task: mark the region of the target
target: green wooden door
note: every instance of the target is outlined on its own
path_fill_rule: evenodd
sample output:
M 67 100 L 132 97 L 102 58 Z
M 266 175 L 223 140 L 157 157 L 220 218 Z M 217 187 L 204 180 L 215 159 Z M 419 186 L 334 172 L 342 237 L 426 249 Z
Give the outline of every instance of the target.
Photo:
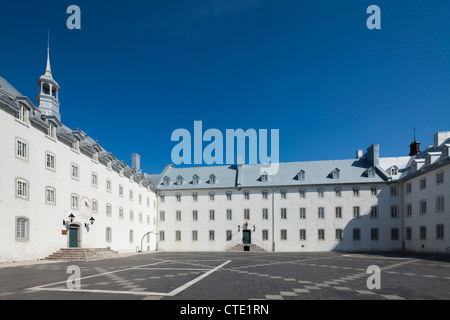
M 77 248 L 78 246 L 78 228 L 69 228 L 69 248 Z
M 243 244 L 251 244 L 251 231 L 249 230 L 243 230 Z

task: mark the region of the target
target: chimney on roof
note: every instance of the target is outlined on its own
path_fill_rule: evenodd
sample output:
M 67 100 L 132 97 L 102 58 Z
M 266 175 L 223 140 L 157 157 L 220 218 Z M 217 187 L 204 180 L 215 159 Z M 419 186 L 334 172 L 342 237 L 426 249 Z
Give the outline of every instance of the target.
M 132 168 L 136 170 L 136 172 L 140 172 L 141 171 L 140 168 L 140 155 L 136 153 L 134 153 L 130 156 L 132 156 Z
M 360 159 L 363 155 L 363 151 L 364 150 L 360 149 L 356 151 L 356 159 Z

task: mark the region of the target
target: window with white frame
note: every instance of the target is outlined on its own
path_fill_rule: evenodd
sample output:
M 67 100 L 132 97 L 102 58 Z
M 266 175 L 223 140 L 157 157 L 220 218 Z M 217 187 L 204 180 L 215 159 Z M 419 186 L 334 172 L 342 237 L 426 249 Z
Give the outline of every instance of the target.
M 342 195 L 342 188 L 338 187 L 337 187 L 334 189 L 335 193 L 335 197 L 336 197 L 340 198 Z
M 267 200 L 268 198 L 268 191 L 266 190 L 262 190 L 262 198 L 263 200 Z
M 262 219 L 264 220 L 268 220 L 268 210 L 267 208 L 263 208 L 262 211 Z
M 360 191 L 359 187 L 354 187 L 352 188 L 353 192 L 353 197 L 359 197 L 359 192 L 360 194 L 359 190 Z
M 25 141 L 20 139 L 16 139 L 16 157 L 20 158 L 21 159 L 28 160 L 28 145 Z
M 46 164 L 46 168 L 50 170 L 55 171 L 56 167 L 55 155 L 49 152 L 46 152 L 45 156 Z
M 231 209 L 227 209 L 226 212 L 226 219 L 228 220 L 232 220 L 232 211 Z
M 302 169 L 299 173 L 298 171 L 297 178 L 299 180 L 304 180 L 305 178 L 305 173 Z
M 376 186 L 372 186 L 370 190 L 371 190 L 371 196 L 377 196 L 378 194 L 378 188 Z
M 360 207 L 358 206 L 354 206 L 353 209 L 353 218 L 359 218 L 360 216 Z
M 213 192 L 209 192 L 209 201 L 214 201 L 214 199 L 215 193 Z
M 165 239 L 165 232 L 164 230 L 160 230 L 159 233 L 159 239 L 160 241 L 164 241 Z
M 112 184 L 110 179 L 106 179 L 106 190 L 109 192 L 111 192 L 112 188 Z
M 265 173 L 264 172 L 261 176 L 261 182 L 267 182 L 268 180 L 268 175 Z
M 244 200 L 249 200 L 250 195 L 250 191 L 245 191 L 243 192 L 244 198 Z
M 226 200 L 231 201 L 232 199 L 232 192 L 226 192 Z
M 299 210 L 299 219 L 306 219 L 306 209 L 305 207 L 301 207 Z
M 212 174 L 209 178 L 209 183 L 211 184 L 215 184 L 216 182 L 216 177 L 213 175 Z
M 421 178 L 419 182 L 420 190 L 422 190 L 426 188 L 426 178 Z
M 111 204 L 106 204 L 106 216 L 112 216 L 112 209 Z
M 419 213 L 422 214 L 426 214 L 427 212 L 427 201 L 425 200 L 421 200 L 419 203 Z
M 160 194 L 159 199 L 160 197 L 160 202 L 163 203 L 165 202 L 165 195 L 164 194 Z
M 372 206 L 371 205 L 370 218 L 373 219 L 378 219 L 378 206 L 376 205 Z
M 161 221 L 165 221 L 165 211 L 160 211 L 159 216 L 159 220 Z
M 143 216 L 142 212 L 139 212 L 138 218 L 139 220 L 138 219 L 139 223 L 141 223 L 143 222 Z
M 71 178 L 77 180 L 79 180 L 79 166 L 76 164 L 72 163 L 71 166 Z
M 391 240 L 395 241 L 399 240 L 399 229 L 397 228 L 391 228 Z
M 119 207 L 119 218 L 122 219 L 124 218 L 124 211 L 123 207 Z
M 246 220 L 250 219 L 250 209 L 244 209 L 244 219 L 248 219 Z
M 373 167 L 370 167 L 369 169 L 368 167 L 367 174 L 369 178 L 375 177 L 375 171 Z
M 181 195 L 182 194 L 178 193 L 175 195 L 176 201 L 177 202 L 181 202 Z
M 169 185 L 169 178 L 168 177 L 164 177 L 163 180 L 163 185 Z
M 353 239 L 354 241 L 358 241 L 361 240 L 361 230 L 359 228 L 355 228 L 351 231 L 353 231 Z
M 317 194 L 318 198 L 323 198 L 324 196 L 324 189 L 322 188 L 318 188 L 317 190 Z
M 397 205 L 393 205 L 390 207 L 391 217 L 393 219 L 398 219 L 399 217 L 399 207 Z
M 21 104 L 19 109 L 18 116 L 18 120 L 26 124 L 29 124 L 29 109 L 22 105 Z
M 132 201 L 133 201 L 134 195 L 132 190 L 129 190 L 129 200 Z
M 306 190 L 304 189 L 299 189 L 299 197 L 303 199 L 306 198 Z
M 303 240 L 302 241 L 306 240 L 306 229 L 300 229 L 299 232 L 299 240 Z
M 419 229 L 419 236 L 420 240 L 426 240 L 426 226 L 420 226 Z
M 98 179 L 97 174 L 93 172 L 92 174 L 91 172 L 91 185 L 95 187 L 98 187 Z
M 342 207 L 335 207 L 335 218 L 337 219 L 341 219 L 342 217 Z
M 46 187 L 45 194 L 45 202 L 49 204 L 53 204 L 53 206 L 56 202 L 56 192 L 54 188 L 50 187 Z
M 81 151 L 80 150 L 80 140 L 78 138 L 74 138 L 73 142 L 72 143 L 72 149 L 77 152 Z
M 177 241 L 181 241 L 181 232 L 180 230 L 176 230 L 175 233 L 175 240 Z
M 318 240 L 325 240 L 325 230 L 323 229 L 318 229 Z
M 106 242 L 111 242 L 112 240 L 112 231 L 110 227 L 107 227 L 106 230 L 105 238 Z
M 405 190 L 406 194 L 408 194 L 412 192 L 412 183 L 410 182 L 406 184 L 406 186 Z
M 198 231 L 196 230 L 192 230 L 192 241 L 198 241 Z
M 343 230 L 341 229 L 335 229 L 335 240 L 338 241 L 342 241 L 343 239 Z
M 210 241 L 214 241 L 215 239 L 215 231 L 213 230 L 209 230 L 209 239 Z
M 339 179 L 340 177 L 340 170 L 336 168 L 337 169 L 335 169 L 332 171 L 332 175 L 333 179 Z
M 16 231 L 15 236 L 16 234 L 16 240 L 21 241 L 25 241 L 29 240 L 29 219 L 24 217 L 17 217 L 16 220 Z
M 192 220 L 194 221 L 198 221 L 198 212 L 197 210 L 193 210 L 192 213 Z
M 134 242 L 134 232 L 135 231 L 131 230 L 129 232 L 129 241 L 130 243 Z
M 407 240 L 411 240 L 412 238 L 412 228 L 410 227 L 406 227 L 405 230 L 405 239 Z
M 192 193 L 192 200 L 193 202 L 197 202 L 198 200 L 198 194 L 196 193 Z
M 287 219 L 287 209 L 285 208 L 281 208 L 280 217 L 280 219 L 285 220 Z
M 412 205 L 411 203 L 407 203 L 406 206 L 406 217 L 411 217 L 412 215 Z
M 27 180 L 20 178 L 16 178 L 16 196 L 20 198 L 27 199 L 29 199 L 29 184 Z
M 49 123 L 49 125 L 47 131 L 47 136 L 53 139 L 56 139 L 56 127 L 53 123 Z
M 194 175 L 193 178 L 193 184 L 197 185 L 199 182 L 199 177 L 196 175 Z
M 269 236 L 269 231 L 267 229 L 263 229 L 262 232 L 262 240 L 268 240 Z
M 287 240 L 287 229 L 281 229 L 280 232 L 280 239 L 283 240 Z
M 318 219 L 324 219 L 324 207 L 319 207 L 318 210 Z
M 280 190 L 281 199 L 286 199 L 287 197 L 287 190 L 283 189 Z
M 214 221 L 215 219 L 215 211 L 213 210 L 209 210 L 209 219 L 210 221 Z
M 442 224 L 437 224 L 436 227 L 436 240 L 440 240 L 444 239 L 444 225 Z
M 124 190 L 122 185 L 119 185 L 119 196 L 122 197 L 123 197 L 124 193 L 124 191 L 122 190 Z
M 390 195 L 394 197 L 398 196 L 398 186 L 396 185 L 392 185 L 390 188 Z
M 134 221 L 134 212 L 135 211 L 131 210 L 129 212 L 129 219 L 130 221 Z
M 226 230 L 226 241 L 231 241 L 232 239 L 232 230 Z
M 176 221 L 181 221 L 181 211 L 180 210 L 176 210 Z
M 79 209 L 79 199 L 78 195 L 74 194 L 72 194 L 71 197 L 71 208 L 77 210 Z
M 91 202 L 91 208 L 93 213 L 98 213 L 98 201 L 94 199 Z

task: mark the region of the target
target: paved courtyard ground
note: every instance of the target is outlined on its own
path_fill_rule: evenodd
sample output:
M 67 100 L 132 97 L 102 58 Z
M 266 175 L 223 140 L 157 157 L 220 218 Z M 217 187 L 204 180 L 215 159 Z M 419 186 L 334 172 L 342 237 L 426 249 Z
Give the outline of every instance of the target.
M 450 300 L 450 255 L 395 253 L 307 253 L 205 252 L 155 252 L 137 254 L 113 259 L 84 262 L 41 262 L 0 264 L 0 299 L 13 300 L 184 300 L 192 301 L 219 300 L 261 300 L 368 300 L 401 300 L 405 299 Z M 366 272 L 370 266 L 380 267 L 379 280 L 380 289 L 367 288 L 367 279 L 375 274 Z M 78 270 L 80 278 L 76 278 L 73 270 Z

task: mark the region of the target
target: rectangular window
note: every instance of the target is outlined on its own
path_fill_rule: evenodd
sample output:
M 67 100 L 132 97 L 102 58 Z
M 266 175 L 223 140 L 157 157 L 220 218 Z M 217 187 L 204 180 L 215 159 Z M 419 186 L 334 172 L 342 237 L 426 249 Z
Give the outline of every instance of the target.
M 263 200 L 267 200 L 268 198 L 268 191 L 267 190 L 263 190 L 262 193 L 262 198 Z
M 436 212 L 443 212 L 444 210 L 444 197 L 442 194 L 441 196 L 437 196 L 436 199 Z
M 354 206 L 353 209 L 353 218 L 359 218 L 360 216 L 360 207 L 358 206 Z
M 243 192 L 244 196 L 244 200 L 249 200 L 250 194 L 250 192 L 249 191 L 245 191 Z
M 198 194 L 196 193 L 192 193 L 192 200 L 193 202 L 197 202 L 198 200 Z
M 377 196 L 378 192 L 378 188 L 375 186 L 376 187 L 371 187 L 371 196 Z
M 444 239 L 444 226 L 443 224 L 439 224 L 437 225 L 436 226 L 436 240 L 440 240 Z
M 377 228 L 371 228 L 371 240 L 375 240 L 373 241 L 379 240 L 379 229 Z
M 209 220 L 213 221 L 214 219 L 215 221 L 215 214 L 214 210 L 209 210 Z
M 281 237 L 279 238 L 282 240 L 287 240 L 287 230 L 285 229 L 281 229 L 280 232 Z
M 411 193 L 412 189 L 412 183 L 408 183 L 407 182 L 405 191 L 407 194 Z
M 214 201 L 214 196 L 215 196 L 214 192 L 210 192 L 209 195 L 209 201 Z
M 181 241 L 181 231 L 177 230 L 175 232 L 175 240 L 177 241 Z
M 226 241 L 231 241 L 232 239 L 232 230 L 226 230 Z
M 371 206 L 370 218 L 375 219 L 379 218 L 378 217 L 378 206 Z
M 28 219 L 24 218 L 17 218 L 16 221 L 16 240 L 20 240 L 25 241 L 23 240 L 28 240 Z
M 131 210 L 129 212 L 129 219 L 130 221 L 134 221 L 134 212 L 135 211 Z
M 391 240 L 397 241 L 398 239 L 399 241 L 399 229 L 397 228 L 391 228 Z
M 16 156 L 20 158 L 27 159 L 28 159 L 28 147 L 27 143 L 21 140 L 17 139 L 16 142 Z
M 268 230 L 264 229 L 263 231 L 262 229 L 262 240 L 268 240 L 268 236 L 269 234 Z
M 322 188 L 318 188 L 317 191 L 318 198 L 323 198 L 324 196 L 324 189 Z
M 209 239 L 210 241 L 214 241 L 215 239 L 215 231 L 213 230 L 209 230 Z
M 132 201 L 133 201 L 133 192 L 131 189 L 129 192 L 129 200 Z
M 398 208 L 400 208 L 396 205 L 394 205 L 390 207 L 391 217 L 392 219 L 396 219 L 399 218 L 399 212 Z
M 79 169 L 78 165 L 74 164 L 72 164 L 71 167 L 71 178 L 78 180 L 79 178 Z
M 91 176 L 91 185 L 95 187 L 97 187 L 98 186 L 97 175 L 96 173 L 92 173 Z
M 285 208 L 281 208 L 280 218 L 284 220 L 287 219 L 287 209 Z
M 111 180 L 107 179 L 106 182 L 106 190 L 109 192 L 111 192 L 112 187 L 111 186 Z
M 19 179 L 17 179 L 16 182 L 16 195 L 19 197 L 27 199 L 29 198 L 28 193 L 28 187 L 29 189 L 28 183 L 27 181 Z
M 335 218 L 339 219 L 342 218 L 342 207 L 335 207 Z
M 306 190 L 304 189 L 300 189 L 299 192 L 299 197 L 303 199 L 306 198 Z
M 299 240 L 306 240 L 306 229 L 300 229 L 299 232 Z
M 353 240 L 357 241 L 361 239 L 361 230 L 358 228 L 354 228 L 353 231 Z
M 92 211 L 93 213 L 97 213 L 98 211 L 98 204 L 97 200 L 92 200 L 92 204 L 91 205 Z
M 232 193 L 230 192 L 226 192 L 226 200 L 231 201 L 232 199 Z
M 398 186 L 396 185 L 394 185 L 390 187 L 390 195 L 394 197 L 397 196 L 398 196 Z
M 231 209 L 227 209 L 226 212 L 226 219 L 228 220 L 232 220 L 232 211 Z
M 159 239 L 160 241 L 164 241 L 165 239 L 165 231 L 160 230 L 159 233 Z
M 268 220 L 268 210 L 267 208 L 263 208 L 262 211 L 262 219 L 264 220 Z
M 286 197 L 287 191 L 283 189 L 284 190 L 280 190 L 281 199 L 286 199 Z
M 176 196 L 176 202 L 181 202 L 181 194 L 178 193 L 174 196 Z
M 354 187 L 352 188 L 353 192 L 353 197 L 359 197 L 359 189 L 360 191 L 359 187 Z
M 54 171 L 55 169 L 55 156 L 52 154 L 48 152 L 46 154 L 46 168 Z
M 426 214 L 427 212 L 427 204 L 426 200 L 422 200 L 421 202 L 420 200 L 419 207 L 419 213 L 422 214 Z
M 336 229 L 335 232 L 335 240 L 340 241 L 344 240 L 343 239 L 343 230 L 341 229 Z
M 426 189 L 426 178 L 421 178 L 419 182 L 420 190 Z
M 318 240 L 325 240 L 325 230 L 323 229 L 318 229 Z
M 419 231 L 420 236 L 420 240 L 426 240 L 426 226 L 420 226 L 419 230 L 420 232 Z
M 162 221 L 165 221 L 165 211 L 160 211 L 159 217 L 160 219 L 158 220 Z
M 307 208 L 304 207 L 300 208 L 299 213 L 299 218 L 302 219 L 306 219 L 306 209 Z
M 412 205 L 411 203 L 407 203 L 406 206 L 406 217 L 411 217 L 412 215 Z
M 244 209 L 244 219 L 248 220 L 249 218 L 250 220 L 250 210 L 248 209 Z
M 342 188 L 338 187 L 340 188 L 335 188 L 335 197 L 339 197 L 339 199 L 342 195 Z
M 412 228 L 410 227 L 406 227 L 405 230 L 405 236 L 406 240 L 411 240 L 412 238 Z
M 123 197 L 123 193 L 124 195 L 123 190 L 123 186 L 121 185 L 119 185 L 119 196 L 122 197 Z
M 112 216 L 112 209 L 110 204 L 106 204 L 106 215 L 108 216 Z
M 124 212 L 122 207 L 120 207 L 119 210 L 119 218 L 122 219 L 123 219 L 124 215 Z
M 160 202 L 163 203 L 165 202 L 165 195 L 164 194 L 160 194 Z
M 181 221 L 181 211 L 177 210 L 176 213 L 176 221 Z
M 198 221 L 198 212 L 197 210 L 193 210 L 192 213 L 192 220 L 194 221 Z
M 77 209 L 79 208 L 79 204 L 78 197 L 77 195 L 71 195 L 71 208 L 73 209 Z
M 192 241 L 197 241 L 198 239 L 198 234 L 197 230 L 193 230 L 192 233 Z
M 48 187 L 46 189 L 46 203 L 53 204 L 55 204 L 55 199 L 56 201 L 55 194 L 55 189 Z
M 436 173 L 436 183 L 439 184 L 443 183 L 444 181 L 444 171 L 440 171 Z
M 318 218 L 320 219 L 324 219 L 324 209 L 323 207 L 319 207 L 318 210 Z

